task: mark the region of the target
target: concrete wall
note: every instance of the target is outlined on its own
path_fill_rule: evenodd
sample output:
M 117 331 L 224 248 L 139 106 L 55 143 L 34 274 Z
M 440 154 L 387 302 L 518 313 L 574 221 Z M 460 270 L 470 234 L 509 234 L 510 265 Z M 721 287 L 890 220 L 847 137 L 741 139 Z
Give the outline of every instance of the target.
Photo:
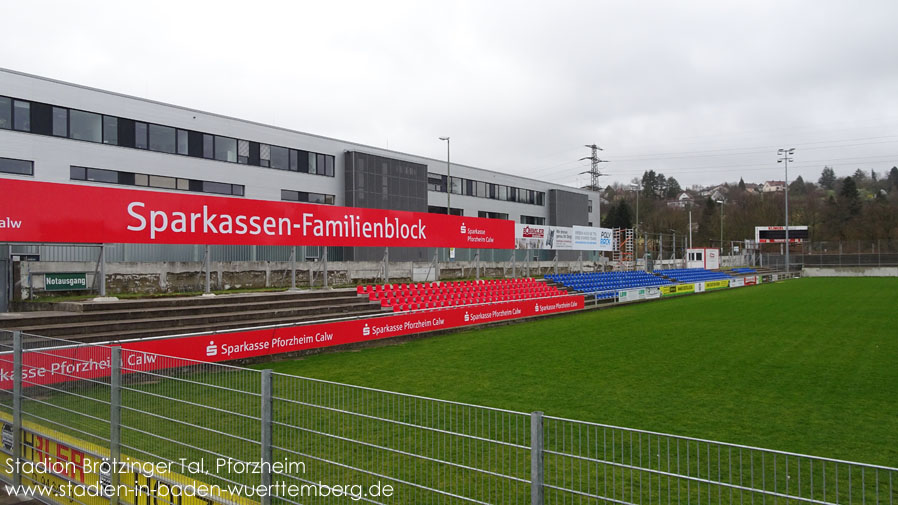
M 829 267 L 825 268 L 815 267 L 806 267 L 802 269 L 802 277 L 898 277 L 898 267 Z
M 205 276 L 202 262 L 170 262 L 136 263 L 123 262 L 106 264 L 106 285 L 108 294 L 127 293 L 155 294 L 203 291 Z M 277 288 L 288 288 L 291 282 L 289 262 L 211 262 L 211 290 Z M 45 294 L 43 273 L 60 272 L 86 272 L 88 285 L 95 286 L 96 262 L 16 262 L 14 271 L 15 299 L 28 299 L 30 292 L 35 296 Z M 383 262 L 328 262 L 328 282 L 331 287 L 383 282 Z M 537 262 L 479 262 L 480 277 L 489 278 L 518 277 L 537 276 L 555 272 L 556 264 L 550 261 Z M 389 278 L 391 282 L 417 282 L 438 279 L 430 263 L 391 262 L 389 266 Z M 439 280 L 470 279 L 477 275 L 478 263 L 472 261 L 439 263 L 437 272 Z M 296 263 L 296 283 L 298 287 L 322 286 L 324 264 L 320 262 Z M 582 264 L 576 261 L 566 262 L 559 261 L 556 266 L 559 273 L 578 272 Z M 595 271 L 596 264 L 582 261 L 583 271 Z

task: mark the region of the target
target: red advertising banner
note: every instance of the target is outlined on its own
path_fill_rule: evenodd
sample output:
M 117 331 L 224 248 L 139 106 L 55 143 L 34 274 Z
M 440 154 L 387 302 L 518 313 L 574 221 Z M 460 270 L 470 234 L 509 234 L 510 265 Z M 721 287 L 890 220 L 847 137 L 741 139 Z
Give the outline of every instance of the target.
M 0 242 L 201 244 L 220 245 L 299 245 L 385 247 L 443 247 L 514 249 L 515 227 L 514 221 L 422 213 L 257 200 L 237 198 L 4 179 L 0 180 Z
M 187 362 L 167 357 L 207 362 L 220 362 L 320 348 L 467 326 L 576 310 L 584 308 L 584 298 L 581 294 L 408 312 L 380 317 L 224 333 L 137 340 L 118 344 L 122 349 L 123 370 L 128 373 L 186 366 Z M 24 386 L 109 377 L 110 357 L 96 359 L 95 347 L 69 347 L 25 352 L 23 356 L 23 372 Z M 0 389 L 12 388 L 13 372 L 11 353 L 4 353 L 0 358 Z

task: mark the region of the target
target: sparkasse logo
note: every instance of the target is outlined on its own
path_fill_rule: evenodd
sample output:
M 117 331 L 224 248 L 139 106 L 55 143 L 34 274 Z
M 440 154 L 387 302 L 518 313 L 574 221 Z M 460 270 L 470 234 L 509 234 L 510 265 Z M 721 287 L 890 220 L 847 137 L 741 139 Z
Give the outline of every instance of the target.
M 460 231 L 462 234 L 466 234 L 467 232 L 466 226 L 464 222 L 463 222 L 460 227 Z
M 216 356 L 218 352 L 217 348 L 214 343 L 214 341 L 210 341 L 208 346 L 206 348 L 206 355 L 207 357 L 211 357 Z
M 464 320 L 465 322 L 469 322 L 470 320 L 470 315 L 467 311 L 464 316 Z
M 534 307 L 535 312 L 540 312 L 540 307 L 538 303 L 535 303 L 535 309 Z
M 371 331 L 369 325 L 367 324 L 364 325 L 362 332 L 363 336 L 369 336 Z

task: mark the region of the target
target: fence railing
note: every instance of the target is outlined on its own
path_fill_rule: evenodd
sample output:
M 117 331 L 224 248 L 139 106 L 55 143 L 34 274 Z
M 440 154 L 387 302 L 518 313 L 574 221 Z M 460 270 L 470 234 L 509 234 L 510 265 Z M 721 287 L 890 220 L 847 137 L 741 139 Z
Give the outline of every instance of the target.
M 122 503 L 186 505 L 192 503 L 161 492 L 166 486 L 211 485 L 220 488 L 199 504 L 293 504 L 343 502 L 423 504 L 735 504 L 857 504 L 893 505 L 898 497 L 898 469 L 692 438 L 480 406 L 239 367 L 201 362 L 6 331 L 0 333 L 0 412 L 4 425 L 3 451 L 7 456 L 32 461 L 72 460 L 73 450 L 94 458 L 128 460 L 131 472 L 111 475 L 107 483 L 118 491 L 107 498 L 110 504 Z M 5 481 L 35 486 L 91 483 L 90 478 L 73 474 L 41 479 L 26 471 L 3 473 Z M 58 497 L 50 502 L 95 505 L 97 500 Z M 171 464 L 169 472 L 160 473 L 141 465 L 146 462 Z M 250 471 L 252 462 L 271 463 L 260 472 Z M 127 487 L 137 485 L 142 496 L 128 496 Z M 259 496 L 259 490 L 272 490 L 273 496 Z M 291 485 L 306 494 L 290 495 Z

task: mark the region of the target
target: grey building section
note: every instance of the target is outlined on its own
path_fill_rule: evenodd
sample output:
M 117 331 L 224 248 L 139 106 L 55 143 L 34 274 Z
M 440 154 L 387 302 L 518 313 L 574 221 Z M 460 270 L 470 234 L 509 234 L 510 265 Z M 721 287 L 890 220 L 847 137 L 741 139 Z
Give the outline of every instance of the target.
M 549 217 L 548 224 L 555 226 L 563 226 L 568 227 L 576 225 L 583 226 L 588 226 L 588 221 L 589 197 L 585 194 L 562 190 L 554 189 L 550 189 L 548 193 L 548 203 Z M 570 261 L 578 258 L 581 253 L 573 251 L 560 251 L 557 257 L 561 260 Z
M 354 207 L 419 212 L 427 213 L 427 165 L 358 151 L 347 151 L 344 158 L 345 176 L 345 206 Z M 423 248 L 391 248 L 390 253 L 390 261 L 424 261 L 428 259 L 428 250 Z M 369 248 L 357 247 L 347 249 L 344 254 L 344 259 L 359 261 L 376 261 L 383 258 L 385 252 L 379 248 Z
M 589 211 L 588 199 L 596 196 L 584 190 L 502 172 L 453 163 L 449 177 L 446 160 L 419 156 L 274 126 L 3 69 L 0 69 L 0 178 L 110 187 L 128 187 L 133 190 L 196 193 L 238 198 L 444 213 L 451 190 L 452 214 L 504 218 L 517 222 L 560 225 L 600 223 L 595 206 Z M 202 251 L 202 245 L 156 245 L 131 244 L 108 247 L 110 261 L 187 261 Z M 290 247 L 213 246 L 215 261 L 282 261 L 290 255 Z M 328 248 L 328 259 L 381 260 L 383 249 L 333 248 Z M 42 247 L 42 260 L 51 261 L 56 258 L 95 258 L 95 251 L 81 247 Z M 433 249 L 390 249 L 391 260 L 431 260 Z M 308 243 L 297 252 L 298 259 L 320 259 L 320 247 Z M 482 257 L 508 260 L 508 251 L 484 251 Z M 456 250 L 458 259 L 467 259 L 474 251 Z

